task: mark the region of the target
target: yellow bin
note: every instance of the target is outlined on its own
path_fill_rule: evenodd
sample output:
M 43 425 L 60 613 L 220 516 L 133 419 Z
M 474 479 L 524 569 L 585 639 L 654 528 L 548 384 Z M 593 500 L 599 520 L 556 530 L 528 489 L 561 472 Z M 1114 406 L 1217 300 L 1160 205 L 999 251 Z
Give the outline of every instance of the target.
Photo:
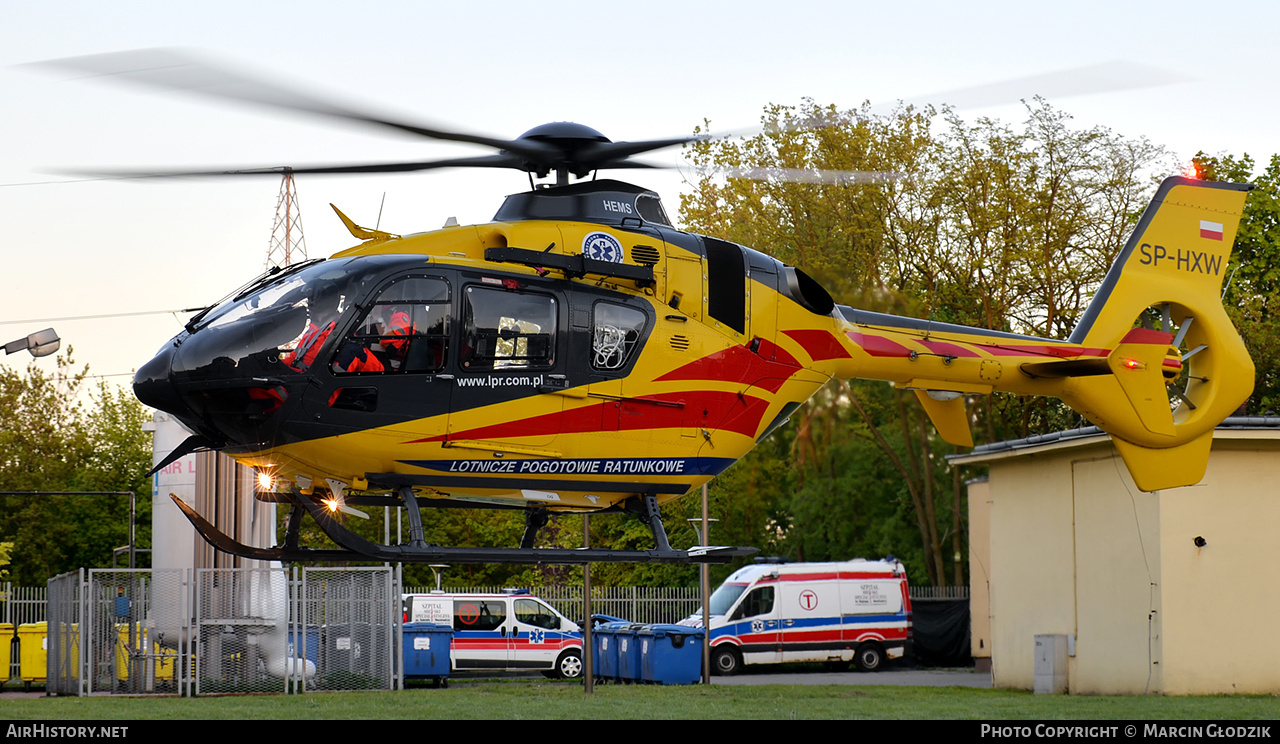
M 133 645 L 130 644 L 129 624 L 123 623 L 117 625 L 118 641 L 116 648 L 117 678 L 121 681 L 128 681 L 128 656 L 142 659 L 144 663 L 153 664 L 154 680 L 173 681 L 176 653 L 158 647 L 152 648 L 146 630 L 139 624 L 135 624 Z
M 22 624 L 18 628 L 18 634 L 20 649 L 20 676 L 28 690 L 33 682 L 45 682 L 47 671 L 47 622 Z
M 0 623 L 0 671 L 0 690 L 2 690 L 4 685 L 11 677 L 11 668 L 12 662 L 11 643 L 14 637 L 14 626 L 9 623 Z

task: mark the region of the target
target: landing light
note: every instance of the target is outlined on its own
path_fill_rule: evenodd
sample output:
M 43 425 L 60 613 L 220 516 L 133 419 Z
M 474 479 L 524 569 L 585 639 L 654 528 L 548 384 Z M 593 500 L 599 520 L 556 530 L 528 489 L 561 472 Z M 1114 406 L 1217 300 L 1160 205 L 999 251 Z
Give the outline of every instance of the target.
M 260 490 L 266 492 L 270 492 L 274 490 L 275 482 L 274 476 L 265 471 L 258 471 L 257 476 L 257 482 Z
M 324 502 L 327 507 L 331 513 L 335 513 L 339 510 L 340 506 L 339 501 L 335 498 L 331 497 Z

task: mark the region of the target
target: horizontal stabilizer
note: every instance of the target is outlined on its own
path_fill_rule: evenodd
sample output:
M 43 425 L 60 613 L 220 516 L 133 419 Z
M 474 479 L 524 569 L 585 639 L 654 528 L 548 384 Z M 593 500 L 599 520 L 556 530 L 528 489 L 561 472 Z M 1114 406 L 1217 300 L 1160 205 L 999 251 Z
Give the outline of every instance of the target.
M 1055 378 L 1091 376 L 1110 374 L 1111 371 L 1105 359 L 1094 357 L 1083 359 L 1062 360 L 1047 362 L 1029 363 L 1021 366 L 1022 371 L 1033 377 Z
M 1210 430 L 1197 438 L 1178 446 L 1166 448 L 1149 448 L 1132 444 L 1113 436 L 1112 440 L 1126 465 L 1138 488 L 1147 492 L 1194 485 L 1200 482 L 1205 475 L 1214 432 Z

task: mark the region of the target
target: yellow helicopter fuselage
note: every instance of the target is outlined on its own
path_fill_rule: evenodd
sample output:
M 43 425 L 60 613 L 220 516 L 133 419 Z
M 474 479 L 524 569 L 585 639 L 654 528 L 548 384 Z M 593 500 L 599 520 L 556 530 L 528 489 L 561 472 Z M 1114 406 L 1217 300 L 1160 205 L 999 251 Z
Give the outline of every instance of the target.
M 832 378 L 880 379 L 914 391 L 946 440 L 972 445 L 964 397 L 998 392 L 1059 397 L 1112 435 L 1140 487 L 1149 490 L 1193 483 L 1201 477 L 1211 429 L 1249 395 L 1253 368 L 1218 299 L 1245 191 L 1228 185 L 1170 179 L 1160 189 L 1072 338 L 1063 342 L 838 307 L 813 279 L 756 250 L 672 228 L 652 193 L 610 180 L 512 196 L 492 223 L 399 237 L 348 226 L 366 241 L 325 261 L 257 284 L 192 322 L 165 359 L 139 372 L 139 396 L 170 383 L 161 398 L 210 443 L 271 475 L 278 489 L 384 492 L 411 486 L 419 497 L 576 511 L 604 509 L 641 495 L 667 501 L 697 487 L 735 463 Z M 1179 344 L 1203 348 L 1182 400 L 1171 407 L 1166 385 L 1187 374 Z M 1134 328 L 1146 308 L 1163 306 L 1168 328 Z

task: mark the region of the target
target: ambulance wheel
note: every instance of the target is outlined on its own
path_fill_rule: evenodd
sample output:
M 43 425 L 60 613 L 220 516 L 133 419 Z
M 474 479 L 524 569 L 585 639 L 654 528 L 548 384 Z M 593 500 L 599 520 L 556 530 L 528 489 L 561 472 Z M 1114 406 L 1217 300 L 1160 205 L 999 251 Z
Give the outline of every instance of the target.
M 879 644 L 868 642 L 860 646 L 857 651 L 854 659 L 855 665 L 860 672 L 873 672 L 879 670 L 883 664 L 884 660 L 884 654 Z
M 562 679 L 577 679 L 581 677 L 583 673 L 583 664 L 580 652 L 575 649 L 570 649 L 562 653 L 557 660 L 555 670 L 558 676 Z
M 713 649 L 711 658 L 714 674 L 725 676 L 731 676 L 740 672 L 742 667 L 742 659 L 736 648 L 727 645 Z

